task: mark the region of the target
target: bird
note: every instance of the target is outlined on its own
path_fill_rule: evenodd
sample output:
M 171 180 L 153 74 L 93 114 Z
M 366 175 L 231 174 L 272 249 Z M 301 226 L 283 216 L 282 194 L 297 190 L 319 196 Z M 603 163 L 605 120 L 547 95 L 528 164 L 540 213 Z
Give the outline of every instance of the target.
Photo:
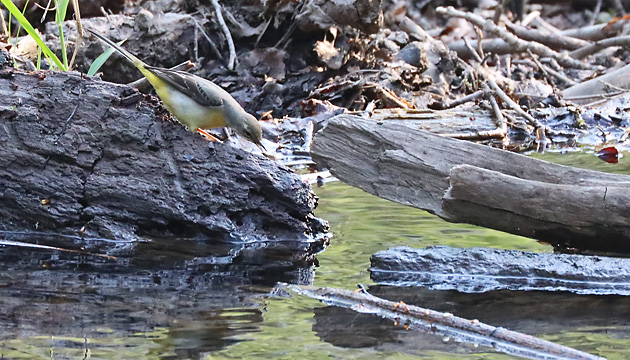
M 199 132 L 209 137 L 215 138 L 203 130 L 214 128 L 227 127 L 231 128 L 238 134 L 263 149 L 261 142 L 262 138 L 262 129 L 257 119 L 252 115 L 246 112 L 238 102 L 226 91 L 211 81 L 189 73 L 160 67 L 150 66 L 109 39 L 90 29 L 85 29 L 90 33 L 122 55 L 142 73 L 153 87 L 166 108 L 173 115 L 192 132 Z

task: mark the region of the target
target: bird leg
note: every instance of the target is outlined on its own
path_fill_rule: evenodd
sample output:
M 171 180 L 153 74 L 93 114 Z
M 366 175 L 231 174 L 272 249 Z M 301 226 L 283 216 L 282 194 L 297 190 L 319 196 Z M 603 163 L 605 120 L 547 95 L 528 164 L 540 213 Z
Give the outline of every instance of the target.
M 211 134 L 203 129 L 197 128 L 197 132 L 206 138 L 206 140 L 211 141 L 215 141 L 220 143 L 224 142 L 221 139 L 216 136 Z

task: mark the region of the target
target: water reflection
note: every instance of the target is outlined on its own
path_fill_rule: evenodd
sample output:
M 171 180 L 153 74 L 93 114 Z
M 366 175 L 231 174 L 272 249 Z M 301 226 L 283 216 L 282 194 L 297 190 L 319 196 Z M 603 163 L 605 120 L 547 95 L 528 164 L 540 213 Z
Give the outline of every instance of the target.
M 243 334 L 259 332 L 263 317 L 262 300 L 277 281 L 312 284 L 314 264 L 309 260 L 322 244 L 280 241 L 269 244 L 211 244 L 183 239 L 164 243 L 160 240 L 117 249 L 115 258 L 64 251 L 10 246 L 0 248 L 0 351 L 7 358 L 82 358 L 87 355 L 99 358 L 143 358 L 159 354 L 159 358 L 200 358 L 240 342 Z M 20 236 L 20 240 L 41 243 L 63 243 L 64 239 L 43 236 L 27 238 Z
M 315 190 L 321 198 L 317 215 L 329 220 L 334 234 L 331 247 L 317 256 L 320 266 L 315 268 L 313 257 L 291 257 L 293 253 L 318 253 L 323 244 L 287 243 L 261 247 L 251 244 L 234 245 L 176 241 L 147 243 L 133 248 L 77 244 L 91 251 L 108 251 L 119 258 L 113 260 L 47 250 L 0 247 L 0 353 L 7 359 L 81 359 L 87 355 L 100 359 L 298 359 L 515 359 L 508 355 L 494 353 L 486 348 L 460 344 L 433 335 L 406 330 L 378 317 L 325 306 L 316 300 L 294 296 L 287 298 L 267 297 L 271 287 L 277 281 L 354 289 L 359 282 L 369 286 L 369 258 L 375 252 L 399 245 L 422 247 L 437 244 L 464 247 L 479 246 L 550 252 L 551 248 L 528 239 L 472 226 L 447 223 L 425 212 L 386 201 L 339 183 L 334 183 Z M 484 294 L 461 294 L 450 291 L 434 291 L 371 286 L 368 290 L 378 296 L 444 311 L 525 332 L 613 359 L 629 359 L 630 329 L 630 304 L 625 297 L 597 297 L 529 292 L 525 293 L 495 292 Z

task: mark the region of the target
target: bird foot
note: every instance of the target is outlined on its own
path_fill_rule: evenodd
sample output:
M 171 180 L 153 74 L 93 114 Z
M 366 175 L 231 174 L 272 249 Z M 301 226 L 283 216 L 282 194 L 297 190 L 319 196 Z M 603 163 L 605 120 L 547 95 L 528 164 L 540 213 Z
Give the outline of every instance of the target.
M 198 128 L 197 129 L 196 131 L 200 134 L 205 137 L 205 139 L 209 141 L 213 141 L 221 143 L 224 141 L 222 140 L 216 136 L 202 129 Z

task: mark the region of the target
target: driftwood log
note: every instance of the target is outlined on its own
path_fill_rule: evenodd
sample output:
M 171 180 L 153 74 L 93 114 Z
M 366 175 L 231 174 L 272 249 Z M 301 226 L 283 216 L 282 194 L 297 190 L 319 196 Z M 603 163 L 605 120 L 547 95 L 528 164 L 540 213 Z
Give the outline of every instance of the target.
M 573 248 L 630 253 L 630 176 L 611 174 L 553 164 L 525 156 L 469 142 L 442 137 L 419 130 L 400 121 L 388 121 L 378 122 L 348 115 L 341 115 L 331 119 L 328 125 L 315 136 L 312 148 L 313 159 L 320 165 L 329 168 L 332 174 L 347 183 L 383 198 L 429 211 L 448 221 L 469 223 L 541 240 L 563 249 Z
M 129 87 L 108 83 L 76 73 L 35 72 L 31 73 L 16 70 L 6 65 L 0 68 L 0 197 L 0 229 L 5 230 L 33 230 L 75 234 L 82 228 L 85 236 L 119 239 L 135 239 L 156 236 L 197 238 L 215 241 L 255 241 L 280 239 L 307 240 L 326 231 L 327 223 L 313 216 L 316 199 L 309 186 L 290 170 L 266 158 L 229 145 L 208 142 L 168 119 L 168 115 L 153 97 L 144 95 Z

